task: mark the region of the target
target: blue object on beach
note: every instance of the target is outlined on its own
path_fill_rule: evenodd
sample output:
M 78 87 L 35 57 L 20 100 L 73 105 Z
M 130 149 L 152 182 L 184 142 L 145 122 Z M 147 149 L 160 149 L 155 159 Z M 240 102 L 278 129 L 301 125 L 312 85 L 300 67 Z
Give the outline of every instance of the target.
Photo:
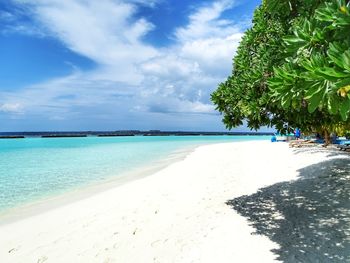
M 343 145 L 350 145 L 350 140 L 337 140 L 336 144 Z
M 271 138 L 271 142 L 276 142 L 277 140 L 276 136 L 272 136 Z
M 301 129 L 297 128 L 295 130 L 295 136 L 296 138 L 300 138 L 301 132 L 300 134 L 300 130 Z

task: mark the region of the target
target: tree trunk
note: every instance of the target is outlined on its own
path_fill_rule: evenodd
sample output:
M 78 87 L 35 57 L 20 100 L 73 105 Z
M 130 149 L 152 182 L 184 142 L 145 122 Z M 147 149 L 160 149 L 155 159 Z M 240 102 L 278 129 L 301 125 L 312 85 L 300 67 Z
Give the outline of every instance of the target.
M 324 130 L 324 138 L 325 142 L 323 146 L 326 147 L 331 144 L 331 139 L 330 134 L 328 130 Z

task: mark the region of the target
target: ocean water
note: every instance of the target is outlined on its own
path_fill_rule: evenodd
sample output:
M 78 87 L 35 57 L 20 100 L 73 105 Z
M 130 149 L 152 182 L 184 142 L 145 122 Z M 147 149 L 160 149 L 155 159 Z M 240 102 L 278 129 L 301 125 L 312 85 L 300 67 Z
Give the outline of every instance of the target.
M 0 139 L 0 213 L 4 211 L 71 191 L 117 178 L 128 172 L 156 163 L 182 149 L 210 143 L 229 142 L 252 140 L 269 140 L 270 136 L 149 136 L 136 136 L 134 137 L 98 137 L 76 138 L 30 138 L 14 140 Z

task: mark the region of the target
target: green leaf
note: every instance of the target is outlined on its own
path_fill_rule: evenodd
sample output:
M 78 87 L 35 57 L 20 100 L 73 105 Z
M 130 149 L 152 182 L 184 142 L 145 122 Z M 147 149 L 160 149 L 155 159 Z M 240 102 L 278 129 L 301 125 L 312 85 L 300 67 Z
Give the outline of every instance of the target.
M 283 109 L 285 109 L 289 108 L 292 98 L 292 97 L 287 94 L 282 98 L 282 102 L 281 104 Z
M 325 76 L 327 76 L 337 78 L 345 78 L 350 76 L 349 74 L 345 73 L 340 71 L 335 68 L 325 67 L 318 69 L 316 72 Z
M 340 103 L 339 97 L 336 95 L 332 95 L 334 96 L 329 96 L 328 99 L 328 110 L 331 114 L 335 115 L 338 111 L 338 110 Z
M 317 82 L 313 83 L 306 83 L 305 89 L 306 87 L 305 99 L 308 100 L 312 97 L 314 96 L 321 91 L 322 87 L 320 82 Z
M 324 80 L 327 80 L 332 82 L 336 82 L 343 78 L 348 78 L 350 75 L 346 73 L 342 72 L 335 68 L 326 67 L 322 67 L 317 69 L 313 72 L 315 76 L 311 75 L 311 78 L 317 78 L 317 76 Z
M 341 44 L 337 43 L 330 43 L 330 47 L 327 53 L 328 56 L 331 60 L 333 62 L 339 67 L 346 70 L 349 75 L 350 73 L 350 49 L 345 48 L 345 45 L 342 46 Z
M 350 109 L 350 99 L 345 99 L 340 105 L 339 109 L 342 120 L 345 121 L 347 120 Z
M 322 94 L 324 93 L 320 91 L 314 94 L 310 97 L 309 98 L 308 103 L 309 101 L 308 108 L 309 113 L 313 113 L 318 107 L 319 105 L 320 107 L 320 101 L 321 103 L 324 94 Z
M 345 78 L 347 79 L 343 79 L 339 81 L 335 84 L 335 88 L 344 88 L 342 87 L 350 85 L 350 78 Z

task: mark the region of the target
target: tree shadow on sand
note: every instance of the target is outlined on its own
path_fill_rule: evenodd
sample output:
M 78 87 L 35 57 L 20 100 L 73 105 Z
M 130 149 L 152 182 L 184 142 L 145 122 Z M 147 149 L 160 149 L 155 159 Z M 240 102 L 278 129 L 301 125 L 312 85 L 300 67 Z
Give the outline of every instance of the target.
M 271 250 L 276 254 L 276 259 L 285 262 L 350 262 L 350 158 L 343 157 L 326 161 L 306 167 L 300 170 L 300 179 L 293 181 L 280 183 L 261 189 L 256 193 L 248 196 L 242 196 L 226 202 L 241 215 L 247 218 L 250 223 L 256 230 L 255 234 L 263 235 L 268 237 L 279 245 L 278 249 Z
M 324 153 L 328 156 L 326 157 L 332 157 L 337 156 L 335 157 L 344 156 L 349 156 L 347 152 L 340 151 L 338 148 L 334 147 L 327 147 L 327 148 L 316 145 L 315 146 L 306 148 L 305 147 L 297 148 L 293 149 L 294 154 L 298 155 L 299 154 L 304 154 L 306 153 L 311 154 Z

